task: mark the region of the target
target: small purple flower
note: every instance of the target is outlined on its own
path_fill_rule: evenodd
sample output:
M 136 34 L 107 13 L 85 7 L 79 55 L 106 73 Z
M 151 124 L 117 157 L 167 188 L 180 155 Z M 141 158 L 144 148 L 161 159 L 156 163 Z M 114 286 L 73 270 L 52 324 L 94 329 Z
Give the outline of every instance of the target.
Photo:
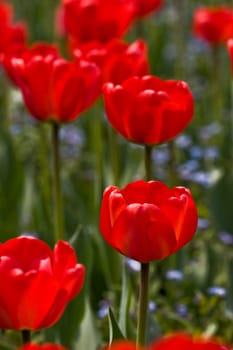
M 201 128 L 200 132 L 200 136 L 203 141 L 207 141 L 211 138 L 215 136 L 221 132 L 222 128 L 220 124 L 216 122 L 214 122 Z
M 153 151 L 152 156 L 153 160 L 158 164 L 162 165 L 167 163 L 170 159 L 170 152 L 166 145 L 163 145 L 158 148 L 157 148 Z
M 183 134 L 181 135 L 179 135 L 175 140 L 175 142 L 176 146 L 182 149 L 185 149 L 191 146 L 192 145 L 192 141 L 190 137 L 190 136 Z
M 233 245 L 233 234 L 230 233 L 225 231 L 221 231 L 220 233 L 219 231 L 218 237 L 220 241 L 226 245 Z
M 184 276 L 183 272 L 178 270 L 168 270 L 165 275 L 165 277 L 167 280 L 174 281 L 182 281 Z
M 100 307 L 99 308 L 98 313 L 97 311 L 98 318 L 102 319 L 106 317 L 108 314 L 109 309 L 110 305 L 110 302 L 107 300 L 101 300 L 99 304 Z
M 149 306 L 149 312 L 155 312 L 157 309 L 157 304 L 155 302 L 151 301 L 150 300 L 149 304 L 148 308 Z
M 204 218 L 198 218 L 198 229 L 200 230 L 204 230 L 208 228 L 210 224 L 209 220 Z
M 141 266 L 141 265 L 138 261 L 128 258 L 126 258 L 126 264 L 130 271 L 133 272 L 140 272 Z
M 194 159 L 190 160 L 188 160 L 188 161 L 182 164 L 178 167 L 178 171 L 180 174 L 182 178 L 183 178 L 191 174 L 199 168 L 199 161 Z
M 182 304 L 176 304 L 175 309 L 176 313 L 180 316 L 185 318 L 188 314 L 188 309 L 186 305 Z
M 226 289 L 222 287 L 218 286 L 212 286 L 207 289 L 207 293 L 211 296 L 217 296 L 221 298 L 225 298 L 226 296 Z
M 213 160 L 218 159 L 220 154 L 219 155 L 219 151 L 218 147 L 214 146 L 209 146 L 211 147 L 206 148 L 204 154 L 205 152 L 205 159 L 209 160 Z
M 190 154 L 192 158 L 194 158 L 199 159 L 203 157 L 204 153 L 204 149 L 202 147 L 195 145 L 196 146 L 192 146 L 190 149 Z
M 201 171 L 196 171 L 196 172 L 189 174 L 185 175 L 187 176 L 182 176 L 183 179 L 191 181 L 196 183 L 204 187 L 205 188 L 209 188 L 212 184 L 213 186 L 214 180 L 212 174 L 207 172 Z

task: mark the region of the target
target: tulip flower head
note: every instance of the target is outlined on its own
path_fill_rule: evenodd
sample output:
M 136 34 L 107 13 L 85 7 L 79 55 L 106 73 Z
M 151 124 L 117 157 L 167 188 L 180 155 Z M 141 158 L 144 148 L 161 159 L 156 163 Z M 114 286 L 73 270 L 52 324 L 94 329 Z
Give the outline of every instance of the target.
M 169 141 L 179 134 L 189 123 L 193 117 L 194 107 L 193 96 L 186 82 L 170 80 L 164 81 L 154 76 L 144 76 L 140 78 L 135 76 L 128 79 L 121 84 L 117 85 L 110 83 L 105 84 L 103 88 L 103 93 L 107 117 L 112 126 L 125 138 L 130 141 L 143 144 L 151 145 Z
M 2 62 L 5 70 L 12 83 L 17 86 L 17 82 L 19 74 L 15 64 L 16 61 L 15 58 L 22 60 L 24 64 L 29 63 L 35 57 L 47 57 L 45 58 L 52 57 L 57 60 L 60 56 L 59 51 L 57 46 L 41 42 L 37 42 L 30 47 L 31 48 L 26 48 L 21 52 L 20 52 L 16 55 L 15 53 L 11 54 L 5 55 Z M 20 80 L 19 83 L 20 85 Z
M 12 59 L 11 66 L 11 70 L 14 70 L 14 78 L 22 93 L 25 104 L 32 116 L 41 121 L 45 121 L 52 120 L 60 123 L 73 121 L 83 112 L 94 103 L 100 93 L 101 85 L 101 77 L 99 68 L 93 63 L 88 62 L 84 60 L 78 60 L 69 62 L 62 58 L 57 56 L 57 52 L 41 52 L 35 51 L 28 55 L 20 58 Z
M 19 349 L 17 350 L 65 350 L 67 349 L 62 346 L 50 343 L 41 345 L 37 345 L 37 344 L 30 343 L 23 346 Z
M 215 7 L 200 7 L 195 10 L 193 17 L 193 32 L 196 37 L 200 38 L 208 43 L 212 45 L 218 45 L 225 42 L 230 38 L 233 37 L 233 8 L 225 6 L 217 6 Z
M 120 341 L 116 341 L 109 346 L 106 347 L 101 350 L 144 350 L 140 347 L 141 348 L 137 347 L 136 349 L 136 344 L 130 341 L 126 340 L 118 340 Z
M 101 206 L 100 217 L 100 230 L 104 238 L 111 246 L 122 254 L 128 257 L 144 263 L 156 260 L 162 259 L 174 253 L 188 243 L 193 237 L 197 227 L 197 210 L 189 190 L 184 187 L 175 187 L 171 189 L 161 182 L 157 181 L 151 181 L 147 182 L 139 180 L 129 184 L 122 190 L 115 186 L 108 187 L 104 192 Z
M 13 17 L 14 13 L 13 8 L 10 4 L 0 0 L 0 61 L 2 61 L 5 55 L 12 54 L 16 55 L 24 50 L 26 46 L 27 32 L 25 23 L 21 22 L 15 24 L 13 21 Z
M 184 333 L 175 333 L 168 336 L 163 337 L 160 339 L 155 341 L 150 345 L 145 348 L 139 348 L 142 350 L 188 350 L 186 349 L 193 350 L 229 350 L 231 349 L 224 345 L 219 342 L 212 339 L 206 339 L 202 337 L 196 338 Z M 126 341 L 119 341 L 115 342 L 108 347 L 101 350 L 134 350 L 139 349 L 136 345 L 129 341 L 125 340 Z
M 115 38 L 121 38 L 126 32 L 133 20 L 135 11 L 135 7 L 134 0 L 63 0 L 59 18 L 64 20 L 60 27 L 65 29 L 67 33 L 81 43 L 87 42 L 95 40 L 105 43 Z M 62 10 L 64 14 L 60 14 Z
M 105 44 L 98 42 L 94 42 L 74 48 L 73 53 L 75 57 L 80 58 L 84 57 L 86 59 L 97 64 L 101 70 L 103 82 L 111 82 L 118 85 L 128 78 L 135 75 L 142 76 L 149 74 L 149 65 L 147 55 L 147 48 L 146 43 L 142 40 L 137 40 L 129 45 L 126 42 L 118 40 L 113 40 Z
M 219 342 L 216 341 L 212 339 L 206 339 L 203 337 L 196 338 L 184 333 L 175 333 L 156 341 L 152 344 L 152 345 L 148 347 L 148 350 L 168 350 L 172 349 L 187 350 L 187 349 L 194 350 L 230 350 L 230 349 Z
M 0 245 L 0 277 L 3 282 L 0 289 L 0 329 L 33 330 L 50 327 L 58 321 L 66 307 L 69 301 L 73 299 L 80 291 L 84 282 L 85 269 L 83 265 L 78 263 L 73 248 L 67 243 L 63 241 L 59 241 L 55 246 L 54 251 L 51 250 L 49 246 L 42 241 L 33 237 L 25 236 L 16 237 Z

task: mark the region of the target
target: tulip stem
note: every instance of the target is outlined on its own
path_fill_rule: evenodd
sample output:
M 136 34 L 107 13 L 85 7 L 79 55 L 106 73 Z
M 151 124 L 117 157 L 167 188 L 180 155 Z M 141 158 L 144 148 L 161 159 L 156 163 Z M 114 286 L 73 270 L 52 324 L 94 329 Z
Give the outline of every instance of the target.
M 186 67 L 184 59 L 185 45 L 185 41 L 184 32 L 185 34 L 184 20 L 186 17 L 185 9 L 184 0 L 174 0 L 174 4 L 175 16 L 176 20 L 174 22 L 175 28 L 174 33 L 175 37 L 174 37 L 176 42 L 177 54 L 175 62 L 174 72 L 176 77 L 179 79 L 183 79 L 184 75 L 184 68 Z
M 60 128 L 59 124 L 53 122 L 52 127 L 52 140 L 53 162 L 53 179 L 54 201 L 54 230 L 55 240 L 57 241 L 63 239 L 64 235 L 64 218 L 62 198 L 61 191 L 60 166 L 60 161 L 59 138 L 59 132 Z
M 215 118 L 216 122 L 221 122 L 222 120 L 222 103 L 221 88 L 221 84 L 220 59 L 220 50 L 218 46 L 214 46 L 213 48 L 212 46 L 212 59 L 213 63 L 212 70 L 212 76 L 213 96 L 212 96 L 214 103 L 214 110 Z
M 138 310 L 137 329 L 137 333 L 136 344 L 137 350 L 140 346 L 144 346 L 146 341 L 146 328 L 147 320 L 148 302 L 149 280 L 149 263 L 141 263 L 140 280 L 139 299 Z M 146 144 L 144 150 L 145 172 L 145 180 L 147 181 L 151 180 L 152 174 L 152 146 Z
M 113 175 L 114 185 L 119 185 L 120 176 L 119 175 L 119 162 L 120 158 L 119 151 L 118 134 L 116 132 L 112 127 L 110 130 L 111 136 L 110 134 L 111 140 L 111 155 L 112 167 Z
M 22 341 L 23 345 L 27 345 L 25 344 L 30 343 L 31 339 L 31 334 L 30 330 L 24 329 L 26 330 L 22 330 L 21 333 L 22 337 Z
M 152 146 L 148 145 L 145 145 L 145 149 L 144 147 L 145 153 L 145 158 L 144 156 L 145 162 L 145 180 L 147 181 L 151 180 L 152 176 Z
M 140 346 L 144 346 L 146 342 L 146 333 L 148 304 L 148 300 L 149 280 L 149 263 L 141 263 L 140 280 L 139 302 L 138 311 L 137 337 L 136 344 L 138 349 Z
M 233 172 L 233 167 L 232 169 L 233 161 L 233 78 L 231 81 L 231 108 L 230 125 L 230 153 L 231 151 L 230 156 L 230 160 L 231 162 L 230 167 L 232 174 Z

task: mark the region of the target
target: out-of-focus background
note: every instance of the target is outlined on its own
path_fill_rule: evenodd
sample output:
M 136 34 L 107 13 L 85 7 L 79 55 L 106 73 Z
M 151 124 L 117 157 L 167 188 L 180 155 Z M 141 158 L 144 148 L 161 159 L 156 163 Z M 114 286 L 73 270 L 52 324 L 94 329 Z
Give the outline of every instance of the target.
M 219 45 L 217 54 L 211 46 L 192 34 L 192 17 L 197 6 L 221 5 L 223 1 L 166 0 L 160 11 L 147 17 L 132 26 L 125 37 L 126 41 L 131 42 L 139 37 L 147 42 L 152 73 L 164 79 L 184 80 L 189 84 L 195 99 L 195 116 L 188 128 L 171 143 L 153 147 L 153 177 L 171 186 L 184 185 L 190 188 L 198 207 L 199 217 L 198 230 L 192 242 L 180 252 L 162 262 L 154 262 L 152 272 L 152 282 L 150 294 L 149 337 L 153 339 L 161 334 L 180 329 L 218 337 L 233 344 L 233 149 L 231 123 L 233 116 L 231 69 L 229 56 L 225 45 Z M 117 321 L 120 317 L 120 305 L 122 286 L 127 284 L 127 335 L 132 339 L 135 335 L 135 324 L 138 277 L 138 263 L 124 258 L 119 266 L 115 252 L 104 243 L 99 231 L 99 209 L 103 189 L 114 181 L 111 166 L 109 150 L 111 139 L 111 133 L 104 114 L 102 102 L 98 101 L 92 108 L 74 122 L 64 125 L 61 132 L 62 178 L 67 238 L 75 246 L 79 259 L 87 268 L 85 288 L 76 300 L 71 302 L 61 320 L 52 328 L 34 335 L 35 339 L 58 341 L 72 349 L 92 349 L 108 340 L 109 326 L 114 320 L 107 315 L 110 306 Z M 23 233 L 35 234 L 49 243 L 53 244 L 51 213 L 51 194 L 49 131 L 48 125 L 39 123 L 30 117 L 23 104 L 20 92 L 10 82 L 2 69 L 0 75 L 0 171 L 0 241 L 5 240 Z M 11 0 L 15 14 L 15 21 L 25 21 L 28 27 L 29 43 L 37 41 L 58 42 L 62 51 L 66 56 L 65 41 L 57 36 L 54 23 L 58 1 L 24 0 Z M 120 154 L 120 186 L 143 176 L 143 150 L 141 146 L 129 144 L 119 136 Z M 1 349 L 12 348 L 7 338 L 3 335 Z M 127 282 L 122 283 L 122 273 L 118 266 L 128 270 Z M 233 5 L 233 1 L 224 1 L 225 5 Z M 99 130 L 99 119 L 103 121 Z M 15 336 L 12 331 L 12 344 Z

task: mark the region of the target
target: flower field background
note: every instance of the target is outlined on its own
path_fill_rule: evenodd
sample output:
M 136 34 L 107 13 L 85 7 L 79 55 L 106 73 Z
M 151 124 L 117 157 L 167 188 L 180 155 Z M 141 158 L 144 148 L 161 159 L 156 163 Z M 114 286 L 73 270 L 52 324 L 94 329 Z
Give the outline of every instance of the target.
M 226 42 L 219 45 L 213 45 L 197 37 L 192 29 L 193 17 L 198 6 L 223 5 L 222 1 L 166 0 L 160 10 L 135 21 L 123 38 L 129 43 L 141 38 L 147 45 L 150 73 L 165 80 L 169 79 L 182 80 L 187 83 L 194 97 L 194 117 L 186 128 L 171 141 L 152 146 L 152 179 L 164 182 L 169 187 L 184 186 L 190 189 L 198 210 L 198 227 L 194 237 L 190 243 L 169 257 L 151 263 L 148 318 L 147 323 L 147 344 L 165 334 L 180 331 L 217 338 L 228 344 L 233 344 L 233 121 L 233 91 L 231 61 Z M 58 343 L 72 350 L 94 350 L 123 335 L 134 341 L 136 334 L 138 291 L 140 263 L 119 254 L 105 242 L 100 232 L 100 209 L 104 189 L 110 185 L 122 188 L 131 182 L 145 177 L 143 145 L 127 142 L 121 135 L 114 132 L 106 117 L 103 99 L 101 95 L 80 117 L 62 125 L 59 133 L 62 196 L 64 203 L 64 239 L 74 247 L 79 261 L 86 269 L 85 282 L 82 291 L 68 305 L 60 320 L 50 328 L 32 332 L 32 341 Z M 2 67 L 0 74 L 0 233 L 1 243 L 22 234 L 37 236 L 52 248 L 58 239 L 54 236 L 51 134 L 50 125 L 32 117 L 24 104 L 20 90 L 14 86 Z M 39 41 L 58 44 L 64 57 L 69 58 L 66 38 L 58 33 L 58 0 L 8 1 L 14 8 L 14 22 L 24 21 L 28 28 L 28 41 L 31 45 Z M 22 343 L 18 331 L 6 330 L 0 335 L 0 349 L 14 349 Z M 230 0 L 223 4 L 233 6 Z M 40 82 L 40 74 L 35 77 Z

